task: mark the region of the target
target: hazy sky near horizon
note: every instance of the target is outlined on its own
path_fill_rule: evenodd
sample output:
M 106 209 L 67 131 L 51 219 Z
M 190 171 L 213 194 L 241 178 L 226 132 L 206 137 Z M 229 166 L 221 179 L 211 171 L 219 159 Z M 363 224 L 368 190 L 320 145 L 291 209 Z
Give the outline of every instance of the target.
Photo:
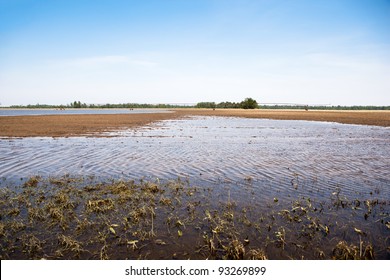
M 110 0 L 63 0 L 51 1 L 29 0 L 0 0 L 0 102 L 2 106 L 36 104 L 67 104 L 76 100 L 88 103 L 193 103 L 203 101 L 240 101 L 247 97 L 255 98 L 259 103 L 289 103 L 345 105 L 390 105 L 390 0 L 163 0 L 126 1 Z

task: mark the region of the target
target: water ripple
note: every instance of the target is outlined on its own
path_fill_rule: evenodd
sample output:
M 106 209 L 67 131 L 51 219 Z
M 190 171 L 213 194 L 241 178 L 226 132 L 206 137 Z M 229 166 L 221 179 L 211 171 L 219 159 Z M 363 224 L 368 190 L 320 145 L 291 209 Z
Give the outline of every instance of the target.
M 341 188 L 345 194 L 360 192 L 381 191 L 386 198 L 390 196 L 390 130 L 386 128 L 315 122 L 209 117 L 195 117 L 190 119 L 161 121 L 153 128 L 144 128 L 119 132 L 116 138 L 40 138 L 6 139 L 0 140 L 0 177 L 17 178 L 34 175 L 59 176 L 67 173 L 86 176 L 138 178 L 142 177 L 167 178 L 187 177 L 200 183 L 210 183 L 240 186 L 244 182 L 251 182 L 264 190 L 288 194 L 296 189 L 303 194 L 315 191 L 319 193 L 336 188 Z

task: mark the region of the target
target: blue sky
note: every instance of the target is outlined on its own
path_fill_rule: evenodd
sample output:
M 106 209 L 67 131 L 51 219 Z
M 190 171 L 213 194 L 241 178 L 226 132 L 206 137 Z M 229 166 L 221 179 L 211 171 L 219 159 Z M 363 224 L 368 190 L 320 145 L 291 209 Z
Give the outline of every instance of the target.
M 64 1 L 0 0 L 0 102 L 2 106 L 21 104 L 67 104 L 75 100 L 88 103 L 194 103 L 202 101 L 240 101 L 247 97 L 255 98 L 259 103 L 291 103 L 345 105 L 390 105 L 390 0 L 240 0 L 168 0 L 164 1 L 70 0 Z

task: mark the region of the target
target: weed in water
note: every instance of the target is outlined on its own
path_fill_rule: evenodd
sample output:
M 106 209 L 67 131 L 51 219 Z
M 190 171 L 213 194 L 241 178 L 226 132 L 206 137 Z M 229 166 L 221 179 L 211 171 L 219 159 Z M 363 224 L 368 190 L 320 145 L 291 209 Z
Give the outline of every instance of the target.
M 114 203 L 112 199 L 110 198 L 106 199 L 88 200 L 86 207 L 89 212 L 100 213 L 105 213 L 109 211 L 114 209 Z
M 32 188 L 37 187 L 39 182 L 40 182 L 41 178 L 42 177 L 36 176 L 34 176 L 30 178 L 24 183 L 23 187 L 24 186 L 26 188 Z
M 80 253 L 83 251 L 81 243 L 74 239 L 70 236 L 65 236 L 67 235 L 60 234 L 58 237 L 58 241 L 63 250 L 73 253 L 76 258 L 80 257 Z
M 247 254 L 248 259 L 253 260 L 267 260 L 267 257 L 265 253 L 262 249 L 251 249 Z
M 244 258 L 245 253 L 245 249 L 243 244 L 238 240 L 237 239 L 233 239 L 228 245 L 223 247 L 223 248 L 225 251 L 226 252 L 224 258 L 227 259 L 239 260 Z
M 342 260 L 350 260 L 369 259 L 373 259 L 374 254 L 372 245 L 370 244 L 369 244 L 364 247 L 363 243 L 361 241 L 359 247 L 354 245 L 350 245 L 345 241 L 340 241 L 336 246 L 333 251 L 333 259 Z
M 44 243 L 40 241 L 37 237 L 31 234 L 24 234 L 21 239 L 23 248 L 23 252 L 27 254 L 29 258 L 35 259 L 40 258 L 42 257 L 42 253 L 43 251 L 42 247 Z

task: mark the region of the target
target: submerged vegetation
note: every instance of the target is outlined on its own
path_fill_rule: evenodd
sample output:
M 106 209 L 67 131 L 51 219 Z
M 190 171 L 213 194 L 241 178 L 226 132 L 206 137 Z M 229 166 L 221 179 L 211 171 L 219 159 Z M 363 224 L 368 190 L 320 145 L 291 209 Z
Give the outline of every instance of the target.
M 246 180 L 248 185 L 236 192 L 231 192 L 230 188 L 221 191 L 203 186 L 192 186 L 188 180 L 160 181 L 135 181 L 117 180 L 101 181 L 91 178 L 66 176 L 58 178 L 32 177 L 18 185 L 3 186 L 0 190 L 0 259 L 234 259 L 388 259 L 390 255 L 390 228 L 389 201 L 374 198 L 347 200 L 338 189 L 328 198 L 323 201 L 316 201 L 306 197 L 275 198 L 262 201 L 251 185 L 251 179 Z M 256 201 L 244 204 L 238 197 L 237 193 L 242 197 L 255 197 Z

